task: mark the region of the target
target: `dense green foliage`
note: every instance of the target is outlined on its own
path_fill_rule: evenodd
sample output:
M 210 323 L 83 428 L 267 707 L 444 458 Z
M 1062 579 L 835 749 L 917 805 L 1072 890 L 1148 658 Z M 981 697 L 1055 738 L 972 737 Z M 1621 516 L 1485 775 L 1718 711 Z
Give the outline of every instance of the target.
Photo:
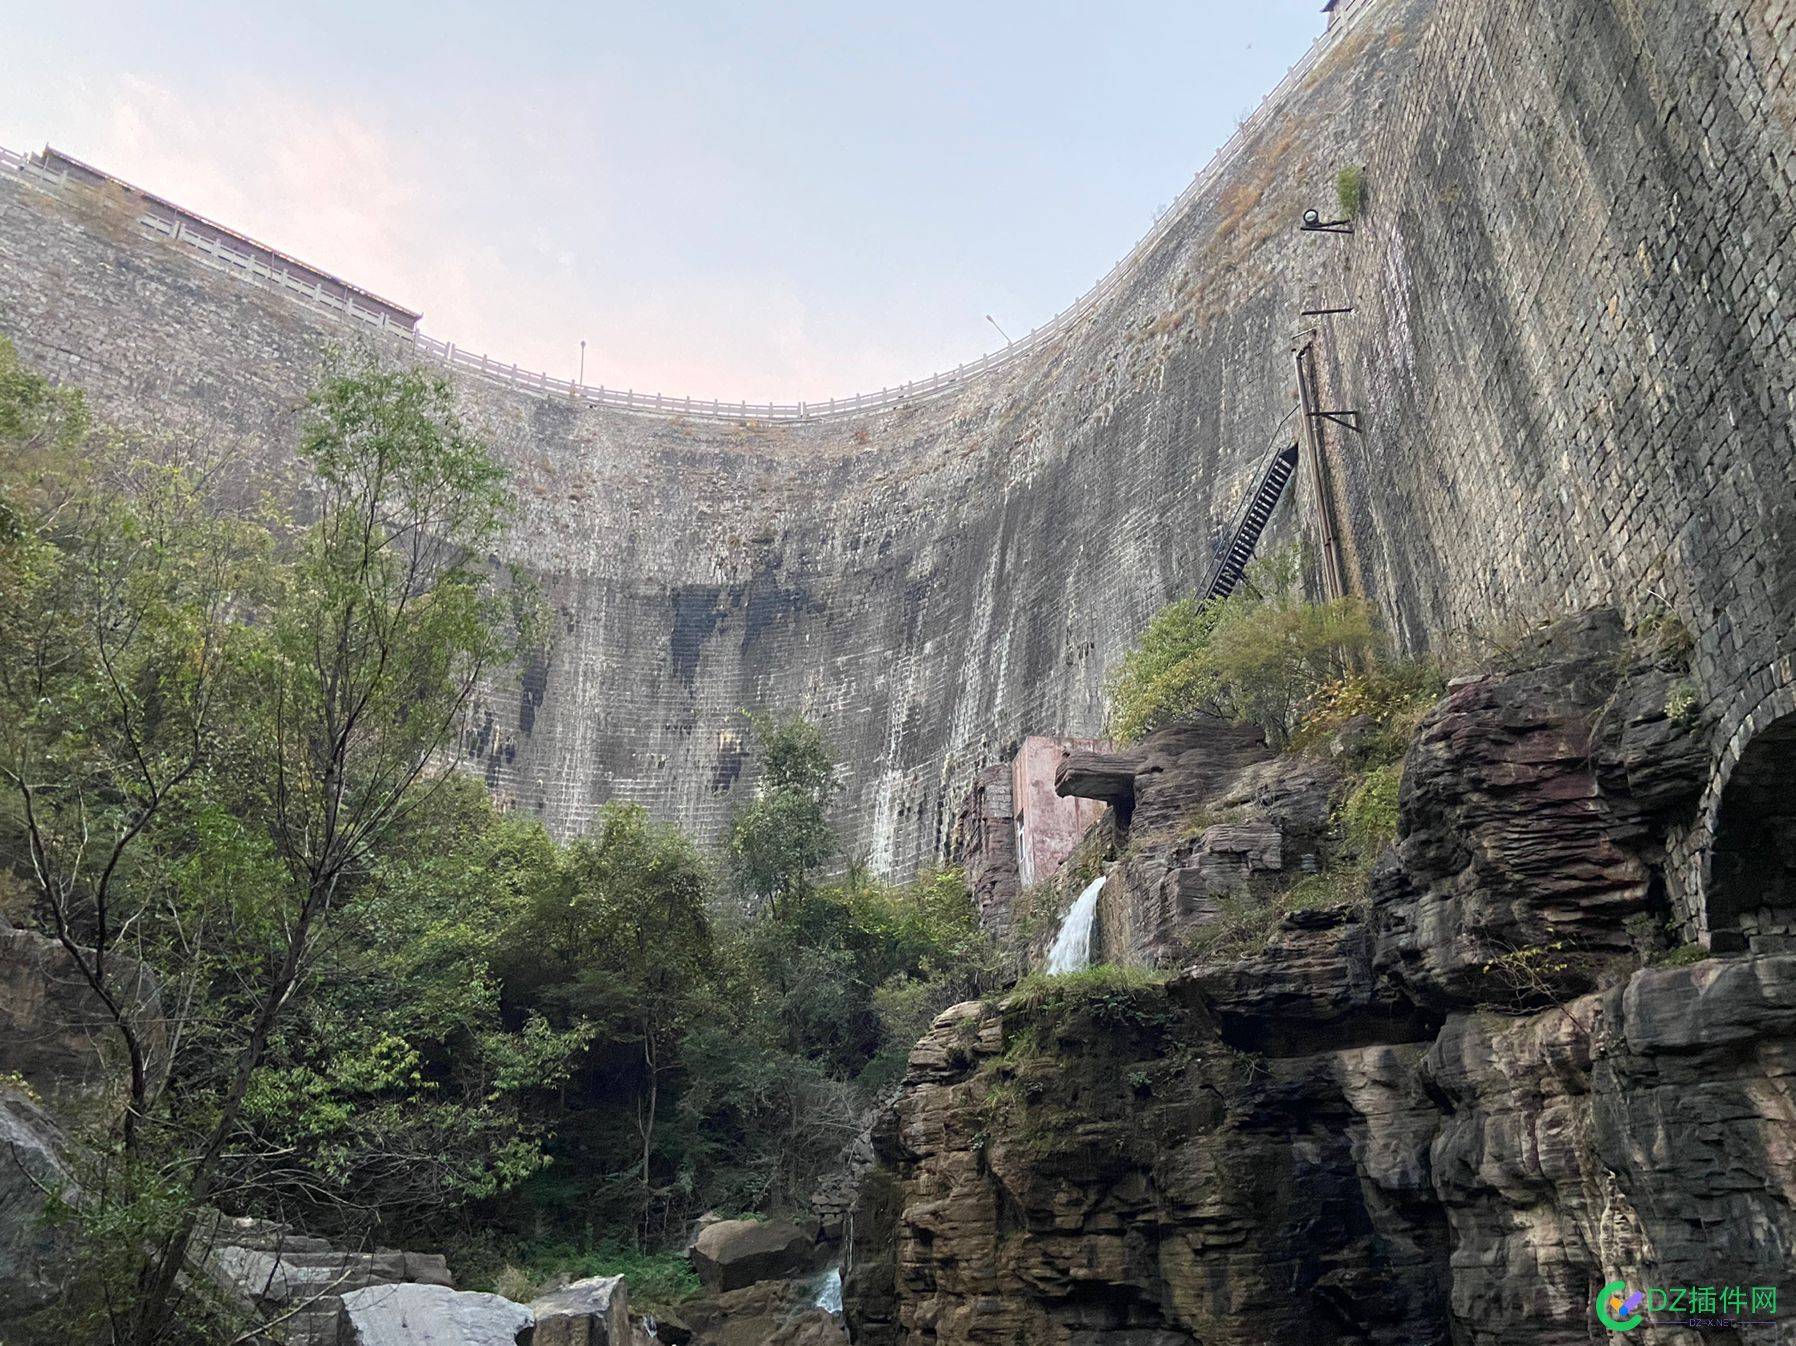
M 1110 680 L 1111 728 L 1116 738 L 1131 742 L 1158 728 L 1211 717 L 1261 726 L 1274 744 L 1282 744 L 1297 730 L 1310 700 L 1326 685 L 1350 675 L 1357 661 L 1374 652 L 1378 640 L 1368 607 L 1356 598 L 1315 604 L 1302 598 L 1296 553 L 1286 551 L 1255 563 L 1232 595 L 1220 601 L 1177 600 L 1157 613 Z
M 79 1231 L 83 1265 L 65 1303 L 34 1329 L 49 1340 L 132 1343 L 230 1338 L 245 1327 L 182 1272 L 209 1209 L 287 1219 L 343 1240 L 450 1247 L 466 1282 L 526 1286 L 562 1276 L 620 1269 L 648 1299 L 678 1299 L 690 1282 L 667 1249 L 701 1210 L 764 1211 L 802 1202 L 936 1012 L 991 987 L 996 963 L 958 873 L 891 887 L 842 862 L 830 823 L 836 768 L 824 736 L 807 721 L 750 716 L 758 785 L 717 858 L 633 805 L 609 804 L 584 836 L 558 844 L 537 823 L 497 812 L 479 784 L 449 773 L 474 687 L 546 637 L 528 587 L 488 561 L 511 506 L 504 472 L 457 417 L 443 382 L 347 359 L 327 370 L 306 410 L 300 448 L 312 474 L 295 515 L 256 498 L 228 461 L 184 442 L 128 436 L 94 423 L 79 398 L 24 369 L 0 342 L 0 888 L 10 916 L 57 938 L 104 1002 L 132 1088 L 123 1118 L 92 1128 L 85 1201 L 55 1211 Z M 161 981 L 160 1013 L 135 994 L 139 961 Z

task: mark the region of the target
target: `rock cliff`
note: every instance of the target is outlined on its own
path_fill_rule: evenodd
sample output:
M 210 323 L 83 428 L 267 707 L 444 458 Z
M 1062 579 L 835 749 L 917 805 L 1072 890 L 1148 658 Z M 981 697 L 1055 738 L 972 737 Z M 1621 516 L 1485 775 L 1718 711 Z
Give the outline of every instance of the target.
M 1276 756 L 1238 734 L 1188 730 L 1153 738 L 1124 764 L 1077 762 L 1071 781 L 1128 777 L 1133 809 L 1105 895 L 1108 957 L 1164 970 L 1101 971 L 947 1011 L 912 1055 L 904 1089 L 876 1135 L 880 1164 L 862 1185 L 845 1298 L 856 1342 L 1113 1346 L 1287 1342 L 1542 1344 L 1591 1340 L 1593 1299 L 1604 1284 L 1775 1286 L 1796 1255 L 1795 955 L 1678 948 L 1662 877 L 1667 833 L 1690 816 L 1706 777 L 1699 722 L 1677 694 L 1683 662 L 1675 640 L 1629 633 L 1611 612 L 1592 612 L 1529 638 L 1492 671 L 1456 682 L 1422 721 L 1404 762 L 1397 841 L 1359 895 L 1315 906 L 1282 903 L 1310 857 L 1323 870 L 1344 772 L 1332 757 Z M 1796 1341 L 1796 1323 L 1697 1330 L 1660 1311 L 1642 1341 Z M 1213 938 L 1231 920 L 1252 937 Z

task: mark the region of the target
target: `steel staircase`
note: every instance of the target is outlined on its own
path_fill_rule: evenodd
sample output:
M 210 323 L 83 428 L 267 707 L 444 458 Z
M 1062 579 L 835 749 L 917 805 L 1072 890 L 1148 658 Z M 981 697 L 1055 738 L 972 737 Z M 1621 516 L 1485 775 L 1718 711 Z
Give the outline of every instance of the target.
M 1253 557 L 1257 543 L 1297 466 L 1299 449 L 1294 443 L 1272 456 L 1231 537 L 1226 550 L 1216 564 L 1201 595 L 1205 601 L 1227 597 L 1240 581 L 1246 566 Z

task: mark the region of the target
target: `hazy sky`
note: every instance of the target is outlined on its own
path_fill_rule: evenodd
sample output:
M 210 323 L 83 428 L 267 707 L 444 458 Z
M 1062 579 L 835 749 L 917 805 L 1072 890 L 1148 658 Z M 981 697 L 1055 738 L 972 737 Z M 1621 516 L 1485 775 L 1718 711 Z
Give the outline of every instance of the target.
M 0 50 L 0 145 L 27 151 L 48 143 L 425 314 L 424 331 L 531 369 L 572 376 L 585 337 L 588 382 L 731 399 L 838 396 L 922 376 L 1000 345 L 987 312 L 1016 337 L 1069 303 L 1121 256 L 1321 29 L 1320 0 L 904 3 L 678 0 L 628 5 L 303 3 L 72 3 L 12 6 Z

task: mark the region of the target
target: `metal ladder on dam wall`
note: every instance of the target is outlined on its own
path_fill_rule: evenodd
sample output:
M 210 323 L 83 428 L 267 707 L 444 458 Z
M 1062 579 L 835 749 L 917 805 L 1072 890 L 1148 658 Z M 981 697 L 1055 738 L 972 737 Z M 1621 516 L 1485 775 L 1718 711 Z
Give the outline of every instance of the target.
M 1293 443 L 1273 454 L 1225 548 L 1201 594 L 1204 601 L 1226 598 L 1238 584 L 1274 511 L 1297 466 L 1299 454 L 1298 444 Z

